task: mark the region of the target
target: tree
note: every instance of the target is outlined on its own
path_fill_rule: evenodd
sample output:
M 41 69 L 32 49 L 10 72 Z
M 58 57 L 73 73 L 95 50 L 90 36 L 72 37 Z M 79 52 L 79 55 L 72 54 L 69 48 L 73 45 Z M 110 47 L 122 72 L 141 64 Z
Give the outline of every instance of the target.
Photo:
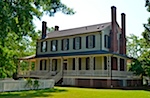
M 139 37 L 132 34 L 133 35 L 128 36 L 127 39 L 127 54 L 129 57 L 133 57 L 134 58 L 130 66 L 129 70 L 135 72 L 133 73 L 141 77 L 142 80 L 143 78 L 143 76 L 150 76 L 150 51 L 147 51 L 150 49 L 150 45 L 149 47 L 148 43 L 146 43 L 146 39 L 143 38 L 139 38 Z
M 147 43 L 150 42 L 150 19 L 149 17 L 148 22 L 147 24 L 144 24 L 145 30 L 142 34 L 143 36 L 147 41 Z M 148 12 L 150 12 L 150 0 L 146 0 L 145 7 L 146 7 Z
M 16 71 L 17 57 L 20 57 L 28 55 L 35 52 L 35 42 L 39 36 L 39 32 L 36 32 L 35 30 L 35 26 L 33 23 L 33 19 L 36 18 L 41 19 L 41 17 L 45 14 L 50 16 L 54 16 L 56 12 L 61 11 L 62 13 L 71 15 L 75 13 L 72 9 L 68 7 L 64 4 L 59 1 L 61 0 L 0 0 L 0 10 L 1 8 L 0 15 L 0 20 L 1 24 L 0 29 L 0 55 L 0 78 L 11 77 L 14 72 Z

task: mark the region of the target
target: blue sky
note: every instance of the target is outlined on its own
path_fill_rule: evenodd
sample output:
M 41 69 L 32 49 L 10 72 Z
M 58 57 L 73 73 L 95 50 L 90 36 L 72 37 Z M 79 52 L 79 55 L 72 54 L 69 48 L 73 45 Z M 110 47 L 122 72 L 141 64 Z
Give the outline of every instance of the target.
M 89 25 L 97 24 L 105 22 L 110 22 L 111 20 L 111 6 L 116 6 L 117 8 L 117 20 L 121 27 L 121 14 L 123 11 L 126 15 L 126 31 L 127 35 L 132 34 L 134 34 L 138 36 L 141 36 L 141 34 L 144 30 L 143 23 L 147 23 L 147 20 L 150 15 L 149 15 L 150 13 L 147 12 L 145 6 L 145 0 L 60 0 L 69 7 L 73 8 L 76 12 L 76 14 L 72 15 L 67 15 L 63 14 L 60 12 L 56 13 L 54 17 L 50 17 L 45 15 L 43 17 L 41 21 L 40 21 L 36 19 L 35 18 L 34 22 L 37 28 L 35 29 L 40 30 L 41 30 L 42 25 L 42 21 L 46 21 L 48 27 L 53 27 L 56 25 L 60 26 L 60 30 L 78 27 Z

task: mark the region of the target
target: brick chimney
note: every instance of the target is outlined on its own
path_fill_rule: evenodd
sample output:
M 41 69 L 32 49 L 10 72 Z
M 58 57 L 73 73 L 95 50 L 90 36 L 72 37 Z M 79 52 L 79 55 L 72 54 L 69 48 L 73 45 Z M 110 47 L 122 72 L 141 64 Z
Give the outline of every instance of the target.
M 111 8 L 111 24 L 112 28 L 111 35 L 111 44 L 110 51 L 113 52 L 117 52 L 118 47 L 117 43 L 118 45 L 117 38 L 117 28 L 116 15 L 116 8 L 117 7 L 113 6 Z
M 55 26 L 55 31 L 59 31 L 59 26 Z
M 126 25 L 125 21 L 126 21 L 125 17 L 126 17 L 125 13 L 122 13 L 121 15 L 121 19 L 122 33 L 122 53 L 125 54 L 126 54 Z
M 42 21 L 42 38 L 43 40 L 46 36 L 47 27 L 47 23 L 44 21 Z

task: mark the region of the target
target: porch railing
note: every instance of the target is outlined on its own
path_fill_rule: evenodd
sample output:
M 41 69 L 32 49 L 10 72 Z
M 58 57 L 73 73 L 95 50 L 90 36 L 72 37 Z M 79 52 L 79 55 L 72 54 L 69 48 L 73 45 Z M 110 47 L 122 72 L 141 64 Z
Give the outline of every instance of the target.
M 106 70 L 92 70 L 94 71 L 86 70 L 77 70 L 79 71 L 71 70 L 64 70 L 64 76 L 96 76 L 94 77 L 102 76 L 106 77 L 107 76 L 112 76 L 110 75 L 117 77 L 122 77 L 133 76 L 133 72 L 121 71 L 111 71 L 113 72 Z

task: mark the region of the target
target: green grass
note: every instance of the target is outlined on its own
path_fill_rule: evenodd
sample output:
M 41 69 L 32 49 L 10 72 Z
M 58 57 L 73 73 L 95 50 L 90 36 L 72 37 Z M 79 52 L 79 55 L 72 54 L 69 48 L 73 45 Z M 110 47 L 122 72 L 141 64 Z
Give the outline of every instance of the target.
M 0 98 L 150 98 L 150 91 L 140 90 L 117 90 L 111 89 L 113 90 L 109 89 L 95 89 L 81 88 L 65 87 L 56 87 L 53 89 L 37 90 L 26 91 L 14 92 L 8 92 L 0 93 Z

